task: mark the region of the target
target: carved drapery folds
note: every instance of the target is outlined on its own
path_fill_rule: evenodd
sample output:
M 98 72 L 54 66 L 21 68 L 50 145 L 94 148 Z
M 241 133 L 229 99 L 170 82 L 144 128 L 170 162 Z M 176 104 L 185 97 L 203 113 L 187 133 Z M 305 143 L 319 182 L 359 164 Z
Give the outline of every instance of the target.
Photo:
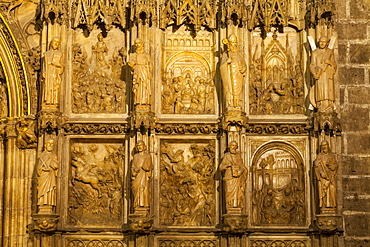
M 195 31 L 199 31 L 203 25 L 211 29 L 216 28 L 216 20 L 217 4 L 217 0 L 204 1 L 196 0 L 183 0 L 177 1 L 173 0 L 165 1 L 164 2 L 160 9 L 162 9 L 160 16 L 161 16 L 160 23 L 160 28 L 164 29 L 168 26 L 172 24 L 179 25 L 183 24 L 187 24 L 193 26 Z
M 303 71 L 301 67 L 298 54 L 293 55 L 291 49 L 289 49 L 289 35 L 286 36 L 286 49 L 279 41 L 277 33 L 273 32 L 272 39 L 265 49 L 263 40 L 261 46 L 257 45 L 252 57 L 249 70 L 250 74 L 249 98 L 250 104 L 250 113 L 255 115 L 260 114 L 264 115 L 283 114 L 303 114 L 305 110 L 304 101 L 305 97 L 304 86 L 304 78 Z
M 160 191 L 159 195 L 160 221 L 160 225 L 165 226 L 181 226 L 186 227 L 207 226 L 211 226 L 215 225 L 216 217 L 216 206 L 215 183 L 214 177 L 215 171 L 215 145 L 214 141 L 207 141 L 200 143 L 186 143 L 174 140 L 162 140 L 160 150 Z
M 122 216 L 122 185 L 124 157 L 124 145 L 112 142 L 98 142 L 92 143 L 77 141 L 72 144 L 71 149 L 70 174 L 69 176 L 68 221 L 69 225 L 78 226 L 85 225 L 90 227 L 93 226 L 120 226 L 120 220 Z
M 251 218 L 253 225 L 263 225 L 267 226 L 280 225 L 294 225 L 303 226 L 306 222 L 305 175 L 302 158 L 296 149 L 285 143 L 276 142 L 267 144 L 261 147 L 254 156 L 252 168 L 253 170 L 252 207 L 252 213 Z
M 93 30 L 95 24 L 99 23 L 103 23 L 109 31 L 114 25 L 118 25 L 122 28 L 126 28 L 126 0 L 108 1 L 95 0 L 91 1 L 81 0 L 75 0 L 72 5 L 72 26 L 76 28 L 81 25 L 86 25 L 89 31 Z

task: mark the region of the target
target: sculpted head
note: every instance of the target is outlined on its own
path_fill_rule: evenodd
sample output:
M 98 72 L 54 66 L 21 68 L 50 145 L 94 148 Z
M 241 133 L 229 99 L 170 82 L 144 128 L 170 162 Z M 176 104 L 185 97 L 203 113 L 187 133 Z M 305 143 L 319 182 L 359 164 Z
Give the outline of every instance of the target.
M 49 152 L 52 152 L 54 150 L 55 142 L 54 140 L 50 138 L 51 139 L 47 139 L 45 143 L 45 150 Z
M 101 41 L 103 40 L 103 34 L 101 33 L 100 32 L 97 36 L 98 40 Z
M 320 49 L 323 49 L 327 47 L 328 45 L 329 40 L 327 36 L 323 36 L 321 37 L 320 38 L 318 44 Z
M 326 153 L 324 154 L 328 154 L 330 152 L 329 143 L 327 140 L 325 140 L 321 142 L 320 146 L 321 152 Z
M 140 51 L 139 52 L 144 50 L 144 44 L 142 40 L 138 38 L 139 39 L 137 39 L 134 41 L 136 49 L 136 51 Z
M 234 154 L 238 151 L 236 151 L 238 148 L 238 143 L 235 141 L 231 141 L 228 146 L 230 153 Z
M 144 142 L 145 141 L 139 140 L 136 144 L 136 148 L 138 152 L 142 152 L 146 150 L 147 147 L 146 146 Z
M 54 37 L 50 43 L 49 50 L 59 50 L 60 46 L 60 38 L 58 37 Z

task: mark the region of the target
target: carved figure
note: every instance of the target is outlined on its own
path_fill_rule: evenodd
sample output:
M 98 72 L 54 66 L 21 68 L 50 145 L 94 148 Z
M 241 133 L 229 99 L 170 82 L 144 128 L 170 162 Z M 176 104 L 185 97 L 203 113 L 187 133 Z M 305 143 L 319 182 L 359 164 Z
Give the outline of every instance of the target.
M 136 105 L 150 105 L 151 87 L 152 69 L 152 65 L 149 53 L 144 52 L 144 43 L 140 38 L 135 40 L 136 53 L 131 54 L 128 64 L 133 70 L 133 91 L 135 96 L 134 101 Z
M 322 36 L 319 40 L 318 44 L 320 48 L 315 50 L 312 53 L 310 68 L 311 72 L 316 80 L 316 83 L 311 94 L 310 100 L 312 105 L 320 111 L 334 111 L 335 92 L 334 85 L 334 75 L 336 72 L 337 66 L 334 57 L 334 53 L 332 49 L 328 48 L 329 40 L 326 36 Z
M 337 207 L 336 194 L 336 178 L 338 167 L 336 159 L 334 154 L 332 154 L 330 150 L 328 141 L 325 140 L 321 142 L 320 148 L 321 150 L 314 162 L 315 173 L 318 180 L 319 205 L 319 206 L 324 212 L 326 208 L 334 209 Z
M 148 209 L 150 205 L 150 182 L 152 170 L 152 160 L 150 154 L 145 152 L 147 147 L 143 141 L 138 141 L 136 144 L 136 148 L 138 152 L 134 156 L 132 162 L 132 166 L 131 170 L 132 174 L 131 180 L 132 178 L 132 190 L 134 198 L 134 207 L 136 212 L 140 208 Z
M 228 39 L 224 39 L 222 42 L 228 46 L 228 50 L 223 54 L 220 68 L 221 76 L 224 88 L 224 92 L 226 100 L 226 104 L 227 108 L 241 108 L 243 100 L 243 90 L 245 82 L 245 79 L 247 68 L 244 58 L 238 47 L 237 38 L 234 34 L 231 34 Z
M 62 75 L 64 71 L 63 58 L 63 54 L 60 50 L 60 38 L 54 37 L 50 43 L 49 50 L 45 52 L 44 56 L 43 69 L 44 86 L 43 91 L 43 104 L 48 105 L 59 105 L 60 89 L 60 85 L 62 81 Z
M 226 208 L 242 208 L 244 196 L 245 184 L 247 169 L 244 165 L 242 158 L 239 152 L 237 152 L 238 147 L 238 143 L 234 141 L 231 141 L 228 146 L 229 152 L 225 153 L 220 165 L 220 169 L 224 174 L 225 188 Z
M 59 167 L 59 162 L 57 156 L 54 152 L 55 142 L 52 138 L 45 141 L 44 150 L 40 155 L 38 160 L 38 164 L 37 175 L 38 175 L 37 182 L 37 196 L 38 200 L 37 204 L 39 207 L 38 213 L 42 213 L 43 214 L 47 213 L 51 214 L 54 206 L 56 205 L 57 172 Z
M 8 113 L 8 102 L 6 90 L 5 86 L 3 85 L 1 81 L 0 82 L 0 118 L 7 117 Z
M 22 119 L 19 123 L 16 128 L 18 134 L 17 139 L 17 144 L 19 148 L 35 148 L 37 145 L 37 138 L 35 133 L 33 129 L 34 129 L 34 125 L 31 121 L 26 119 Z
M 95 45 L 96 46 L 92 46 L 92 51 L 95 56 L 91 57 L 91 60 L 95 60 L 95 66 L 98 71 L 104 76 L 106 75 L 106 71 L 110 69 L 110 67 L 108 63 L 107 63 L 105 59 L 107 55 L 108 49 L 107 45 L 106 44 L 103 40 L 104 38 L 102 33 L 100 33 L 97 35 L 98 41 Z

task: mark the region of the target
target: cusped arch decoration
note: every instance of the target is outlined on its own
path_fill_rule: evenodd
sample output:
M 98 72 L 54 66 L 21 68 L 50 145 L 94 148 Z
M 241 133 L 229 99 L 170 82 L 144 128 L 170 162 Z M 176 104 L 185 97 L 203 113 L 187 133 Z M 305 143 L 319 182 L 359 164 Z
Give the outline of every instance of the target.
M 306 208 L 305 183 L 305 171 L 302 155 L 292 144 L 281 141 L 272 141 L 261 146 L 257 149 L 252 157 L 252 218 L 252 224 L 259 226 L 304 226 L 306 223 L 306 216 L 307 212 Z
M 8 117 L 15 118 L 20 117 L 26 115 L 30 115 L 30 100 L 29 85 L 24 63 L 19 47 L 13 34 L 9 26 L 1 13 L 0 16 L 0 23 L 1 27 L 0 34 L 0 64 L 4 73 L 5 80 L 6 80 L 8 96 Z

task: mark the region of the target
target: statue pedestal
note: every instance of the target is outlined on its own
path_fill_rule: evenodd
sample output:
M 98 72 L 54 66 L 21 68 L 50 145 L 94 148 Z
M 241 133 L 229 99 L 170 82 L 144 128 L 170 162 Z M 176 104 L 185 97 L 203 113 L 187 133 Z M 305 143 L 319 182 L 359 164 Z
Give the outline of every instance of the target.
M 341 217 L 340 215 L 330 214 L 318 214 L 320 215 L 316 215 L 316 223 L 318 227 L 320 230 L 321 231 L 325 233 L 333 233 L 339 229 L 341 221 Z
M 247 217 L 249 217 L 247 215 L 237 214 L 228 214 L 230 213 L 222 215 L 224 227 L 224 230 L 230 233 L 244 233 L 247 228 L 248 221 Z
M 53 206 L 51 205 L 42 205 L 38 207 L 38 214 L 41 215 L 52 215 L 53 213 Z
M 130 225 L 131 230 L 136 233 L 146 233 L 150 232 L 153 222 L 153 217 L 148 217 L 148 211 L 140 213 L 136 213 L 136 209 L 135 212 L 135 213 L 129 215 Z
M 53 232 L 56 230 L 56 226 L 59 220 L 59 215 L 53 214 L 36 214 L 32 216 L 33 218 L 34 223 L 33 224 L 33 229 L 38 232 L 46 232 L 48 233 Z

